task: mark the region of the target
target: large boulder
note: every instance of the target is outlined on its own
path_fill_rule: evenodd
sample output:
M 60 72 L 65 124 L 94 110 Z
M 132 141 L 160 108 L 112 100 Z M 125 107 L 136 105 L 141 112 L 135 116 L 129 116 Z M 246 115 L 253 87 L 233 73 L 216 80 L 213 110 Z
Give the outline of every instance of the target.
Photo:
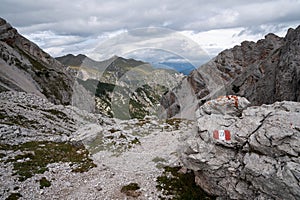
M 299 156 L 300 150 L 300 103 L 294 102 L 277 102 L 271 105 L 266 105 L 249 107 L 249 102 L 244 98 L 233 96 L 225 96 L 218 99 L 207 102 L 201 107 L 197 111 L 198 132 L 189 137 L 181 153 L 181 159 L 185 166 L 195 172 L 197 184 L 210 194 L 217 196 L 222 199 L 300 199 L 300 160 Z

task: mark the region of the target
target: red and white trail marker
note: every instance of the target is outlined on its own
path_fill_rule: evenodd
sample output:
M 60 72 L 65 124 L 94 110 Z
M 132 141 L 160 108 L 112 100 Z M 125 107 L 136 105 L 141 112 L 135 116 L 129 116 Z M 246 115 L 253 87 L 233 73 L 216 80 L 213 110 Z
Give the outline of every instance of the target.
M 229 141 L 231 139 L 231 135 L 229 130 L 214 130 L 213 133 L 213 138 L 218 139 L 216 140 Z

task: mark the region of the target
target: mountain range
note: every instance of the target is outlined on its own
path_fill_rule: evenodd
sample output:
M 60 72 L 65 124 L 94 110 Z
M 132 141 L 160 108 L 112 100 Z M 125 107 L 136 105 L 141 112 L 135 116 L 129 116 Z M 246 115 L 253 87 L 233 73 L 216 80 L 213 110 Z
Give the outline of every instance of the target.
M 73 88 L 73 105 L 92 112 L 99 112 L 112 117 L 116 117 L 121 119 L 138 118 L 142 118 L 146 115 L 160 115 L 159 113 L 163 112 L 160 105 L 161 96 L 176 86 L 184 76 L 175 71 L 168 69 L 158 69 L 151 66 L 150 64 L 132 59 L 127 59 L 116 56 L 104 61 L 95 61 L 84 55 L 79 55 L 75 56 L 70 54 L 68 55 L 56 58 L 59 61 L 66 66 L 69 71 L 77 78 Z M 85 99 L 80 99 L 82 93 L 84 88 L 89 94 L 85 95 Z M 87 102 L 91 102 L 88 106 Z
M 300 26 L 295 29 L 289 29 L 285 37 L 269 34 L 257 42 L 246 41 L 237 46 L 223 51 L 214 58 L 185 76 L 173 70 L 156 68 L 145 62 L 116 56 L 104 61 L 96 61 L 82 54 L 76 56 L 71 54 L 54 59 L 32 42 L 21 35 L 8 23 L 0 17 L 0 199 L 180 199 L 300 199 L 300 189 L 300 119 Z

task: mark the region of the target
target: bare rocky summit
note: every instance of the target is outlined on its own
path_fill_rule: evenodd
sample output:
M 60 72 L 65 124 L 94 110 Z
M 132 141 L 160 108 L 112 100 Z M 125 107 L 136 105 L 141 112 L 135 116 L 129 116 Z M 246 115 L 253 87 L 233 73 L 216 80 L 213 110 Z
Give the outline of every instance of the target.
M 246 99 L 234 96 L 225 96 L 207 102 L 197 110 L 197 117 L 198 131 L 190 136 L 187 140 L 186 145 L 182 152 L 181 157 L 184 165 L 195 172 L 197 184 L 207 192 L 223 199 L 300 199 L 300 162 L 299 158 L 300 148 L 300 103 L 283 101 L 268 105 L 248 107 L 249 103 Z M 222 139 L 220 134 L 222 131 L 226 130 L 230 137 Z
M 182 83 L 181 85 L 168 93 L 163 99 L 162 104 L 168 111 L 168 117 L 179 115 L 185 117 L 195 117 L 192 113 L 201 105 L 208 100 L 216 98 L 221 95 L 229 95 L 233 94 L 245 97 L 254 105 L 270 104 L 279 101 L 300 101 L 299 90 L 300 92 L 300 62 L 299 58 L 300 46 L 300 27 L 294 29 L 289 29 L 284 39 L 273 34 L 269 34 L 257 42 L 242 42 L 240 46 L 235 46 L 234 48 L 225 50 L 210 61 L 192 72 Z M 186 91 L 190 91 L 188 96 L 186 96 Z M 192 104 L 194 110 L 189 110 Z

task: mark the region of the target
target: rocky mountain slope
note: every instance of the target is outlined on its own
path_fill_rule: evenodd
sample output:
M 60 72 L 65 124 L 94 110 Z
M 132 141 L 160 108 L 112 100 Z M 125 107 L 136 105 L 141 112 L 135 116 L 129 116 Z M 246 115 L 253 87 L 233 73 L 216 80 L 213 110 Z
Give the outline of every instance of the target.
M 183 117 L 188 117 L 190 118 L 195 109 L 209 99 L 213 99 L 221 95 L 232 94 L 243 96 L 250 100 L 253 105 L 269 104 L 278 101 L 288 100 L 289 101 L 300 101 L 300 60 L 298 55 L 300 51 L 300 27 L 294 29 L 290 29 L 284 39 L 273 34 L 266 35 L 264 39 L 258 41 L 257 43 L 245 41 L 240 45 L 222 52 L 206 64 L 193 71 L 182 83 L 181 85 L 165 96 L 162 102 L 163 106 L 168 110 L 168 117 L 178 114 Z M 186 91 L 190 91 L 188 97 Z
M 109 118 L 99 114 L 92 114 L 71 106 L 55 105 L 36 95 L 19 92 L 1 92 L 0 97 L 0 163 L 1 179 L 0 198 L 22 197 L 20 199 L 75 199 L 153 199 L 176 198 L 213 199 L 217 197 L 224 199 L 299 199 L 300 163 L 299 159 L 300 145 L 299 102 L 279 102 L 272 105 L 248 107 L 251 103 L 244 98 L 233 96 L 226 96 L 207 102 L 197 110 L 197 122 L 178 119 L 161 120 L 148 116 L 142 120 L 121 120 Z M 137 188 L 125 193 L 124 188 L 133 187 Z M 208 194 L 198 190 L 200 185 Z M 186 185 L 193 183 L 194 179 L 198 185 Z M 225 137 L 220 133 L 224 129 Z
M 222 197 L 222 199 L 300 199 L 300 162 L 299 158 L 300 150 L 300 103 L 284 101 L 275 103 L 271 105 L 255 106 L 247 108 L 251 103 L 244 98 L 233 96 L 225 96 L 217 99 L 207 102 L 197 110 L 197 117 L 198 131 L 190 136 L 187 140 L 181 154 L 184 165 L 195 172 L 197 184 L 210 194 Z M 225 133 L 225 137 L 221 135 L 222 129 Z
M 92 114 L 71 106 L 55 105 L 44 99 L 35 95 L 21 92 L 1 92 L 0 98 L 0 198 L 31 199 L 136 199 L 157 199 L 161 196 L 170 197 L 157 187 L 165 182 L 157 182 L 158 176 L 167 181 L 171 176 L 163 176 L 164 167 L 169 165 L 178 167 L 179 161 L 177 156 L 178 148 L 186 136 L 193 128 L 193 123 L 189 121 L 176 119 L 163 121 L 149 116 L 144 119 L 119 120 L 105 117 L 99 114 Z M 129 190 L 121 189 L 133 183 L 138 184 L 139 189 Z M 159 188 L 166 188 L 162 184 Z
M 64 66 L 19 34 L 1 18 L 0 25 L 1 68 L 0 74 L 0 199 L 217 199 L 300 199 L 300 157 L 300 103 L 294 101 L 299 101 L 299 27 L 295 30 L 290 29 L 286 37 L 282 39 L 269 33 L 264 40 L 256 42 L 245 42 L 241 45 L 225 51 L 183 80 L 180 85 L 160 99 L 167 112 L 151 108 L 160 108 L 159 101 L 163 92 L 170 90 L 180 77 L 172 73 L 161 73 L 145 63 L 116 57 L 103 62 L 96 62 L 82 55 L 64 57 L 64 62 L 69 62 L 69 67 Z M 162 120 L 155 116 L 147 116 L 158 112 L 169 117 L 175 114 L 179 117 L 195 119 L 191 120 L 176 118 Z M 231 95 L 216 97 L 228 93 L 238 93 L 245 97 Z M 110 114 L 114 117 L 127 118 L 123 120 L 105 116 Z M 279 101 L 268 106 L 259 104 Z M 142 119 L 127 119 L 134 116 Z
M 82 99 L 77 100 L 76 96 L 80 97 L 82 93 L 82 88 L 88 91 L 89 95 L 86 95 L 85 98 L 89 97 L 90 106 L 80 107 L 82 108 L 91 111 L 101 112 L 111 117 L 116 117 L 121 119 L 138 118 L 142 118 L 146 115 L 160 115 L 163 111 L 160 105 L 160 100 L 162 95 L 176 86 L 181 80 L 183 76 L 172 70 L 160 69 L 153 68 L 150 64 L 132 59 L 127 59 L 115 56 L 107 60 L 99 62 L 91 59 L 83 55 L 79 55 L 75 56 L 70 54 L 56 59 L 61 62 L 69 68 L 77 78 L 77 83 L 75 84 L 74 91 L 73 105 L 78 107 L 83 105 L 82 103 Z M 79 91 L 79 95 L 76 95 L 77 88 Z
M 52 102 L 59 104 L 70 104 L 71 100 L 73 81 L 72 77 L 60 63 L 42 50 L 36 45 L 22 36 L 10 25 L 4 19 L 0 18 L 0 91 L 21 91 L 34 93 L 42 97 L 46 97 Z

